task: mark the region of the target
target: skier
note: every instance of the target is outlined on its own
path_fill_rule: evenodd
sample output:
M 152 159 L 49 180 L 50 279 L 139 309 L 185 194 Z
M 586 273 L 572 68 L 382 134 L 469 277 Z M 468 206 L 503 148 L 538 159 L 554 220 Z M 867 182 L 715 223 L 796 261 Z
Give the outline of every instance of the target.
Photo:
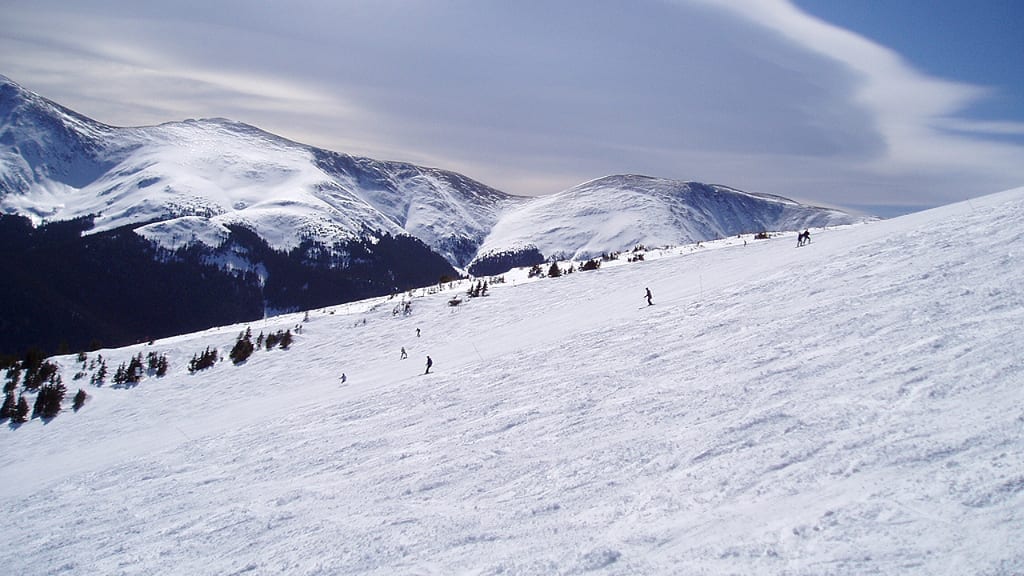
M 645 295 L 648 305 L 653 305 L 652 298 L 652 294 L 649 288 L 647 288 L 646 291 L 646 295 Z
M 429 374 L 430 368 L 431 368 L 433 363 L 432 360 L 429 355 L 426 358 L 426 369 L 424 374 Z
M 403 347 L 402 346 L 401 351 L 400 359 L 406 359 L 408 356 L 405 348 Z
M 805 229 L 804 234 L 803 232 L 804 240 L 804 244 L 809 244 L 810 242 L 810 234 L 808 229 Z
M 416 328 L 416 336 L 420 338 L 421 332 L 420 328 Z
M 344 372 L 342 374 L 340 379 L 342 383 L 345 383 L 347 379 L 347 378 Z

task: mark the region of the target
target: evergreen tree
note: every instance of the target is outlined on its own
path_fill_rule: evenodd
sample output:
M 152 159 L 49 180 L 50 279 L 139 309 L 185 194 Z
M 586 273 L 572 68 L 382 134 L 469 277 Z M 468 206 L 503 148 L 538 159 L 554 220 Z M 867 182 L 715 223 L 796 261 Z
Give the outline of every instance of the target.
M 48 361 L 43 361 L 38 364 L 31 364 L 27 365 L 23 383 L 24 387 L 29 390 L 35 390 L 57 373 L 59 369 L 57 365 Z
M 49 419 L 55 417 L 61 411 L 61 404 L 65 395 L 66 391 L 59 374 L 41 387 L 37 396 L 33 412 L 33 417 L 39 417 L 45 419 Z
M 141 379 L 144 370 L 142 352 L 131 358 L 128 366 L 126 375 L 128 384 L 136 384 L 141 381 Z
M 7 369 L 6 376 L 7 380 L 4 385 L 3 391 L 6 393 L 14 390 L 17 388 L 17 384 L 21 376 L 21 369 L 17 366 L 12 366 Z
M 73 400 L 73 411 L 77 412 L 84 404 L 88 396 L 84 390 L 79 389 Z
M 91 379 L 92 384 L 97 385 L 102 385 L 107 377 L 108 373 L 107 365 L 105 359 L 100 355 L 96 362 L 98 367 L 96 372 Z
M 13 390 L 6 392 L 4 401 L 0 409 L 0 420 L 11 418 L 14 412 L 17 402 Z
M 165 375 L 169 367 L 169 363 L 165 354 L 158 355 L 156 352 L 150 352 L 147 357 L 148 367 L 151 374 L 155 374 L 156 376 L 161 377 Z
M 143 372 L 142 354 L 140 353 L 136 356 L 132 357 L 128 364 L 122 363 L 118 368 L 113 379 L 116 384 L 123 385 L 133 385 L 140 382 Z
M 117 385 L 124 385 L 127 381 L 127 368 L 126 364 L 122 362 L 117 368 L 113 377 L 113 382 Z
M 240 334 L 235 344 L 229 353 L 229 357 L 235 365 L 243 363 L 250 357 L 254 350 L 254 346 L 251 339 L 251 329 L 247 328 L 246 332 L 242 335 Z
M 218 356 L 216 349 L 211 350 L 208 346 L 203 353 L 199 355 L 194 355 L 188 367 L 190 373 L 194 373 L 201 370 L 211 367 L 216 363 Z
M 15 409 L 11 416 L 11 421 L 17 423 L 23 423 L 28 421 L 29 408 L 28 403 L 24 396 L 25 395 L 20 395 L 17 402 Z
M 558 266 L 557 262 L 552 262 L 552 263 L 548 271 L 548 276 L 554 278 L 552 277 L 557 277 L 561 276 L 561 271 Z

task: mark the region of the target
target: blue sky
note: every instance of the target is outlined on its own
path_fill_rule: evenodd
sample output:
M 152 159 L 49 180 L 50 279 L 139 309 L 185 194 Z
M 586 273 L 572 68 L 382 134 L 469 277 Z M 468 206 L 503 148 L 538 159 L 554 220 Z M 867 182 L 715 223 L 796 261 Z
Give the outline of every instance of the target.
M 195 117 L 229 117 L 301 142 L 352 154 L 452 169 L 512 194 L 549 194 L 606 174 L 629 173 L 708 182 L 890 216 L 1024 185 L 1023 2 L 938 0 L 848 1 L 790 0 L 291 0 L 182 0 L 172 3 L 142 3 L 126 0 L 0 0 L 0 72 L 30 89 L 100 121 L 115 125 L 144 125 Z
M 992 94 L 968 108 L 969 115 L 976 118 L 997 119 L 1008 117 L 1019 119 L 1024 118 L 1024 16 L 1024 4 L 1018 0 L 857 0 L 843 2 L 832 0 L 796 0 L 796 5 L 810 14 L 842 27 L 847 28 L 896 51 L 914 66 L 927 73 L 993 88 Z M 1024 141 L 1024 133 L 1014 135 L 1018 141 Z

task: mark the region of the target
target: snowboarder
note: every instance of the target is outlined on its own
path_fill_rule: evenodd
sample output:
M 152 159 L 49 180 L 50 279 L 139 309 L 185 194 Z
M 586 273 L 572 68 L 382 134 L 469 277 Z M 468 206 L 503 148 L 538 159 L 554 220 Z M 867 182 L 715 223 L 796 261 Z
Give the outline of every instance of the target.
M 645 297 L 649 306 L 653 305 L 652 298 L 652 294 L 649 288 L 647 288 Z
M 431 368 L 433 363 L 432 360 L 429 355 L 426 358 L 426 369 L 424 374 L 429 374 L 430 368 Z
M 403 346 L 401 349 L 400 359 L 406 359 L 408 356 L 405 348 Z

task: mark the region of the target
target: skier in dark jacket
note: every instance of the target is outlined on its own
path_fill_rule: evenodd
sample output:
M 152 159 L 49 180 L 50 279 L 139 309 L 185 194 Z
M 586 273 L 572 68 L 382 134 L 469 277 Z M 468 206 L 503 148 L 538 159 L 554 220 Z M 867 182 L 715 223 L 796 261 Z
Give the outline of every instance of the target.
M 649 288 L 647 288 L 645 297 L 649 306 L 653 305 L 652 298 L 652 294 Z
M 426 362 L 426 369 L 425 374 L 429 374 L 430 368 L 431 368 L 433 363 L 432 360 L 428 354 Z

